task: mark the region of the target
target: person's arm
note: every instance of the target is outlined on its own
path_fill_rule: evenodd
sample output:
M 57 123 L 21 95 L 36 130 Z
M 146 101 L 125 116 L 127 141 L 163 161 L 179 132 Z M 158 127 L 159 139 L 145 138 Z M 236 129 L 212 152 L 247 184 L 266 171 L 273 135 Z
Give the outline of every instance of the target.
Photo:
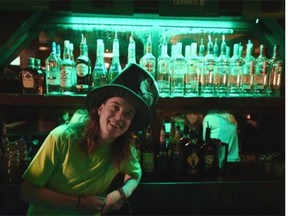
M 133 191 L 136 189 L 139 184 L 141 177 L 141 175 L 140 174 L 137 178 L 132 176 L 128 174 L 125 174 L 124 179 L 124 185 L 118 189 L 115 190 L 109 193 L 106 197 L 106 204 L 104 208 L 103 209 L 102 213 L 107 213 L 115 211 L 120 209 L 128 198 L 132 195 Z
M 136 189 L 140 182 L 141 176 L 137 177 L 139 178 L 134 178 L 130 175 L 129 174 L 125 174 L 124 181 L 124 186 L 123 184 L 122 189 L 125 195 L 126 199 L 130 197 L 135 189 Z
M 48 208 L 63 209 L 68 209 L 72 211 L 78 211 L 82 213 L 96 214 L 102 209 L 105 204 L 105 198 L 94 195 L 86 196 L 83 197 L 70 195 L 57 192 L 45 187 L 38 187 L 26 180 L 24 180 L 21 186 L 20 197 L 25 201 L 32 204 Z

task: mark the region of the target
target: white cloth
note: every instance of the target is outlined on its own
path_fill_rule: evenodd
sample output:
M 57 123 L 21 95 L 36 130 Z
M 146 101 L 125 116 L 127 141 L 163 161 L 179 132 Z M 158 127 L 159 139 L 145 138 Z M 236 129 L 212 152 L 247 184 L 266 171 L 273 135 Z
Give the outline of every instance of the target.
M 208 122 L 209 125 L 211 129 L 211 138 L 216 138 L 221 140 L 221 142 L 229 144 L 228 145 L 228 156 L 227 161 L 230 162 L 235 162 L 240 161 L 239 150 L 238 138 L 237 127 L 237 123 L 233 115 L 226 113 L 212 113 L 206 115 L 203 120 L 203 137 L 205 140 L 205 130 Z

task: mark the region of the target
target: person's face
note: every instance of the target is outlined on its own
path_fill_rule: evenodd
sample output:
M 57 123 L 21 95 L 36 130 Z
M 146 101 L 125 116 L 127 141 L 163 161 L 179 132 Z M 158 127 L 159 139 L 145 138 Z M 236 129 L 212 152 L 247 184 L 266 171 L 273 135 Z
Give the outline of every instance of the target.
M 104 140 L 113 140 L 126 132 L 130 125 L 135 115 L 136 111 L 134 107 L 128 101 L 123 98 L 119 97 L 112 97 L 114 98 L 110 98 L 100 106 L 98 110 L 100 127 L 101 138 Z

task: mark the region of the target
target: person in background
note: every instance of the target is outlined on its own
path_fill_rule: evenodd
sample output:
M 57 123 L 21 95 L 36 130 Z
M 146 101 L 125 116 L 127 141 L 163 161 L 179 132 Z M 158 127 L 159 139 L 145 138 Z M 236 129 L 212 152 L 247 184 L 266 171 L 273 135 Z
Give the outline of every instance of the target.
M 121 208 L 125 201 L 138 186 L 142 173 L 135 148 L 132 144 L 132 132 L 144 129 L 150 124 L 152 114 L 151 107 L 157 102 L 159 93 L 157 84 L 153 77 L 144 69 L 136 64 L 130 64 L 109 84 L 94 89 L 87 94 L 87 114 L 82 110 L 77 111 L 68 124 L 61 125 L 52 130 L 42 145 L 24 174 L 20 194 L 21 198 L 30 204 L 28 210 L 27 215 L 98 215 L 111 213 Z M 120 173 L 124 174 L 124 182 L 122 187 L 112 191 L 108 191 L 111 183 L 115 176 Z M 145 83 L 145 93 L 143 89 L 143 83 Z M 150 96 L 147 101 L 148 91 Z
M 236 119 L 233 114 L 230 113 L 226 111 L 210 111 L 205 116 L 203 120 L 203 137 L 205 140 L 205 129 L 208 122 L 210 129 L 211 127 L 211 138 L 213 138 L 220 139 L 222 143 L 227 143 L 228 145 L 228 156 L 227 161 L 230 162 L 236 162 L 240 161 L 239 144 L 237 127 L 237 123 Z

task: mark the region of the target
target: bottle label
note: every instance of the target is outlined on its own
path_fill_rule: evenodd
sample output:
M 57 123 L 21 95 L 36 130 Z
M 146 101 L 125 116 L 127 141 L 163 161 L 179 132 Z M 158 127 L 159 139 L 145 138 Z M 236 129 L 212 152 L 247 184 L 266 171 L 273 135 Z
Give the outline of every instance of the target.
M 59 74 L 60 76 L 60 71 L 59 67 L 50 67 L 50 69 L 51 70 L 47 71 L 47 84 L 50 85 L 59 85 L 60 79 L 58 78 L 60 78 Z
M 60 77 L 60 86 L 63 87 L 72 87 L 73 85 L 73 68 L 70 66 L 63 66 L 62 68 L 61 66 Z
M 154 153 L 148 152 L 144 152 L 143 155 L 143 170 L 147 172 L 153 172 L 154 170 Z
M 32 73 L 28 71 L 23 71 L 22 74 L 22 79 L 23 87 L 26 88 L 33 88 L 34 86 L 34 78 Z
M 83 77 L 87 75 L 88 75 L 89 71 L 89 69 L 88 65 L 87 65 L 83 63 L 79 63 L 78 65 L 77 63 L 76 69 L 77 75 L 81 77 Z
M 199 169 L 198 171 L 197 167 L 199 164 L 200 159 L 198 155 L 196 154 L 198 153 L 193 152 L 195 153 L 193 153 L 186 158 L 186 161 L 188 164 L 189 165 L 188 172 L 191 172 L 193 174 L 199 172 Z

